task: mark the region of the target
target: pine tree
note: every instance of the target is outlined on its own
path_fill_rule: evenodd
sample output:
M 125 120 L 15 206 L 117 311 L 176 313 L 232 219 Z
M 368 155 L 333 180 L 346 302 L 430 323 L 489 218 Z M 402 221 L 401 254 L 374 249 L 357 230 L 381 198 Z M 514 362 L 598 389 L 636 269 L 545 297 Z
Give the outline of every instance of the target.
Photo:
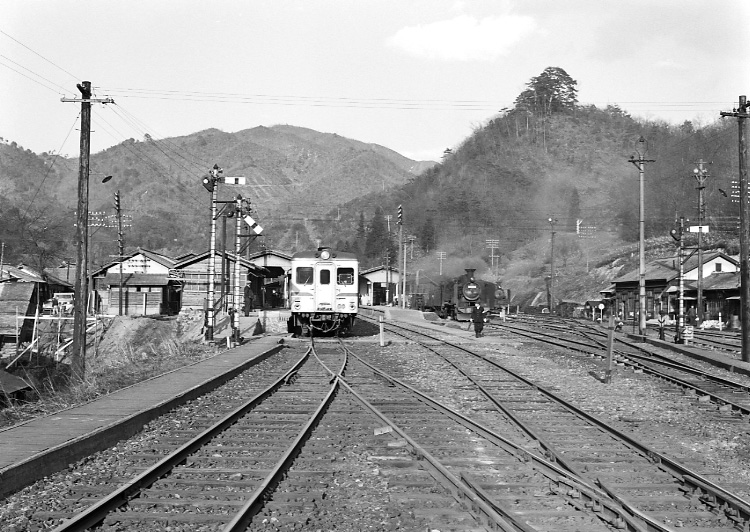
M 518 109 L 527 109 L 537 116 L 548 116 L 554 113 L 573 111 L 577 105 L 577 82 L 566 73 L 561 67 L 548 67 L 538 76 L 531 79 L 526 88 L 516 99 L 515 104 Z

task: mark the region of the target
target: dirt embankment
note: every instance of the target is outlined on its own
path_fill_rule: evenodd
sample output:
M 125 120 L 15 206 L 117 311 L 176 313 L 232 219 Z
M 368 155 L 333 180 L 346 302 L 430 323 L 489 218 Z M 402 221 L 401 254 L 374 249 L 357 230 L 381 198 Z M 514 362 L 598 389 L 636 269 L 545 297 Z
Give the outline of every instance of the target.
M 99 341 L 96 351 L 104 356 L 118 353 L 124 350 L 142 356 L 152 356 L 172 347 L 182 344 L 199 342 L 201 338 L 202 317 L 198 313 L 194 316 L 188 315 L 166 318 L 157 318 L 119 316 L 114 318 Z

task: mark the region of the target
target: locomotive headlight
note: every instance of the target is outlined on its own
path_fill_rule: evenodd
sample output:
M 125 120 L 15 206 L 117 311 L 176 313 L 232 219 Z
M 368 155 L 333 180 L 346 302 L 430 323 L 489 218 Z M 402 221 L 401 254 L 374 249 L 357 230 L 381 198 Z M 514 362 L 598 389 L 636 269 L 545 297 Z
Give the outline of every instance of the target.
M 469 282 L 464 285 L 463 290 L 463 294 L 465 299 L 471 301 L 476 300 L 479 296 L 480 291 L 479 286 L 473 282 Z
M 323 250 L 320 256 L 322 260 L 328 260 L 330 257 L 330 252 L 327 250 Z
M 299 302 L 295 302 L 293 306 L 294 310 L 299 310 L 301 307 L 301 303 Z
M 354 310 L 356 305 L 354 301 L 350 301 L 349 306 L 351 310 Z

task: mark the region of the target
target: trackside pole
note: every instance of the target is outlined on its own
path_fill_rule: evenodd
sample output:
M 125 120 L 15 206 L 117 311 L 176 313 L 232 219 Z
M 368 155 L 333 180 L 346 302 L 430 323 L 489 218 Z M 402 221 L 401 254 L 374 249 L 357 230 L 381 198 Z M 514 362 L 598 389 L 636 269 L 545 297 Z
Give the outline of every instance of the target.
M 384 320 L 383 316 L 379 316 L 379 339 L 380 347 L 384 347 L 385 346 L 384 337 Z
M 612 371 L 613 363 L 613 353 L 614 331 L 614 316 L 610 314 L 609 321 L 608 333 L 607 348 L 607 369 L 605 374 L 605 378 L 604 382 L 608 384 L 611 382 Z

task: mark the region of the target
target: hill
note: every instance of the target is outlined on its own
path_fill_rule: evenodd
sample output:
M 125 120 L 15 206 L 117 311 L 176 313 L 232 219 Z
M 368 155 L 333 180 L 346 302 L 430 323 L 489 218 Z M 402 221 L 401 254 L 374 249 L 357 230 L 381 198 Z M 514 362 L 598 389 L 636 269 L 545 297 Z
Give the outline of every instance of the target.
M 697 195 L 693 169 L 698 159 L 712 162 L 704 191 L 707 220 L 718 246 L 736 239 L 738 207 L 728 195 L 736 172 L 736 127 L 729 121 L 699 126 L 689 122 L 678 125 L 635 119 L 616 104 L 603 109 L 577 103 L 575 81 L 561 69 L 551 67 L 532 79 L 511 108 L 491 117 L 436 165 L 411 161 L 386 148 L 290 125 L 259 127 L 228 134 L 214 129 L 170 139 L 132 139 L 92 156 L 91 209 L 111 212 L 111 192 L 120 189 L 126 214 L 132 215 L 132 226 L 125 238 L 129 247 L 140 245 L 172 255 L 206 248 L 208 240 L 208 195 L 199 181 L 215 163 L 224 168 L 224 176 L 245 176 L 247 186 L 220 186 L 222 201 L 239 193 L 252 201 L 269 247 L 286 251 L 310 247 L 317 240 L 359 253 L 364 267 L 386 262 L 397 264 L 397 206 L 403 205 L 403 235 L 408 247 L 408 269 L 430 278 L 459 272 L 468 263 L 483 277 L 514 284 L 517 293 L 542 291 L 551 266 L 551 234 L 555 234 L 555 285 L 570 288 L 570 299 L 595 294 L 608 282 L 609 273 L 590 267 L 639 240 L 639 170 L 633 163 L 640 148 L 644 159 L 644 224 L 648 239 L 659 244 L 674 226 L 676 217 L 696 218 Z M 0 215 L 8 237 L 31 243 L 24 252 L 44 259 L 70 254 L 72 217 L 76 198 L 77 160 L 63 160 L 50 167 L 51 157 L 0 145 L 0 180 L 12 194 L 0 199 Z M 115 253 L 113 230 L 102 227 L 94 237 L 95 264 Z M 114 175 L 106 186 L 92 176 Z
M 305 244 L 319 235 L 306 233 L 311 228 L 306 219 L 323 219 L 331 208 L 374 190 L 391 189 L 408 181 L 416 171 L 435 163 L 413 161 L 385 147 L 298 127 L 280 125 L 254 128 L 232 133 L 211 129 L 180 137 L 157 140 L 147 135 L 142 141 L 130 139 L 90 157 L 91 175 L 89 197 L 90 211 L 112 214 L 112 193 L 119 191 L 124 213 L 129 221 L 125 237 L 127 247 L 142 246 L 173 255 L 206 249 L 208 245 L 208 193 L 201 185 L 201 180 L 216 163 L 223 168 L 223 176 L 244 176 L 248 182 L 245 186 L 220 186 L 220 200 L 233 199 L 238 193 L 251 201 L 258 219 L 266 229 L 264 233 L 267 247 L 275 247 L 292 238 L 286 233 L 302 229 Z M 33 153 L 12 143 L 0 144 L 0 184 L 4 186 L 5 219 L 9 226 L 23 224 L 32 230 L 55 225 L 61 227 L 56 250 L 36 264 L 73 255 L 70 250 L 77 200 L 78 160 Z M 116 249 L 112 221 L 108 218 L 102 227 L 92 230 L 94 264 L 107 262 Z M 36 245 L 28 242 L 29 231 L 25 229 L 26 237 L 7 235 L 8 243 L 15 238 L 26 239 L 28 246 L 7 246 L 10 258 L 34 252 Z M 100 182 L 105 175 L 114 176 L 106 185 Z M 32 212 L 23 212 L 29 204 Z

